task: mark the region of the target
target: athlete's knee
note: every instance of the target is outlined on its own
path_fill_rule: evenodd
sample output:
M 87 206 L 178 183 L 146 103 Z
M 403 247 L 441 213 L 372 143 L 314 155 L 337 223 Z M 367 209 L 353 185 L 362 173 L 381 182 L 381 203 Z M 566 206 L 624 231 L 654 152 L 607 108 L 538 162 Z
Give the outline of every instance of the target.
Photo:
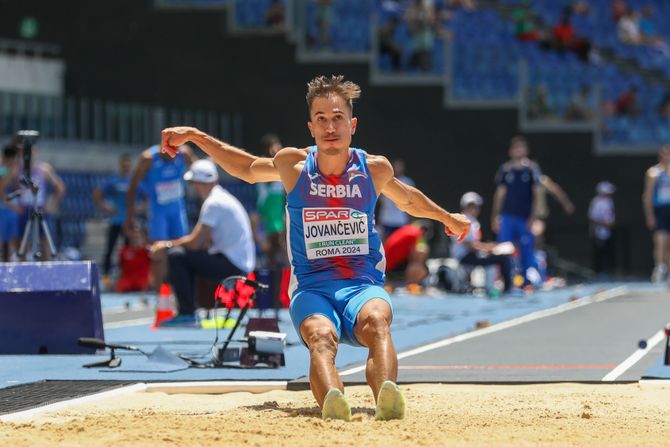
M 384 338 L 390 335 L 390 323 L 389 316 L 384 312 L 377 310 L 373 310 L 365 315 L 360 321 L 362 337 L 364 340 L 369 342 L 376 339 Z
M 328 354 L 334 357 L 337 351 L 338 341 L 338 337 L 334 329 L 326 326 L 317 326 L 309 328 L 305 331 L 304 337 L 309 349 L 310 353 L 320 355 Z

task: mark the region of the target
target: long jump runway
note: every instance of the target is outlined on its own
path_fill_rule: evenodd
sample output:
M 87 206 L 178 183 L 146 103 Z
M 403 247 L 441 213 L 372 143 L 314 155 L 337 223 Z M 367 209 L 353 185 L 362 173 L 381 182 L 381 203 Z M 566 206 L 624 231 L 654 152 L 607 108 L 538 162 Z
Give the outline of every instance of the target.
M 670 319 L 670 294 L 666 291 L 637 291 L 627 292 L 614 290 L 613 293 L 605 293 L 524 316 L 479 330 L 399 353 L 399 382 L 406 383 L 430 382 L 455 383 L 509 383 L 637 381 L 661 353 L 665 338 L 656 335 Z M 365 383 L 364 365 L 341 369 L 346 384 Z M 650 340 L 645 350 L 638 348 L 639 340 Z M 297 389 L 306 382 L 302 380 L 291 383 Z

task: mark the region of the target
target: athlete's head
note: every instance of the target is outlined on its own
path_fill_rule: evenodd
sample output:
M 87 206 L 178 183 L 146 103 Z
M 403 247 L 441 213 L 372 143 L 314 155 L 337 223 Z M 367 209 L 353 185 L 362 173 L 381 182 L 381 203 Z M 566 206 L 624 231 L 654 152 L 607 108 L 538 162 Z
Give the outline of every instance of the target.
M 528 146 L 525 138 L 521 136 L 516 136 L 511 139 L 509 149 L 509 157 L 513 160 L 517 161 L 526 158 L 528 155 Z
M 262 152 L 262 154 L 270 157 L 274 157 L 278 151 L 282 149 L 282 145 L 279 137 L 275 134 L 270 133 L 263 136 L 260 143 Z
M 658 157 L 660 163 L 666 166 L 670 166 L 670 145 L 666 144 L 661 147 L 659 151 Z
M 126 176 L 130 173 L 132 165 L 132 158 L 130 154 L 128 153 L 123 153 L 119 158 L 119 171 L 122 176 Z
M 315 78 L 307 84 L 308 88 L 306 98 L 308 106 L 310 119 L 307 126 L 319 149 L 329 155 L 334 155 L 349 147 L 352 137 L 356 129 L 357 119 L 353 117 L 353 101 L 360 97 L 361 91 L 359 86 L 350 81 L 345 81 L 343 75 L 332 75 L 331 77 L 321 76 Z

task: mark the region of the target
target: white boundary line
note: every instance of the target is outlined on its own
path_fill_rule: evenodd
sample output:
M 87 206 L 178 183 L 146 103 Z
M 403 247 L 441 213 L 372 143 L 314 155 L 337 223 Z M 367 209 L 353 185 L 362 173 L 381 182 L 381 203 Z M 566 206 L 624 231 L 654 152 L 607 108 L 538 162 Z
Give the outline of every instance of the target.
M 661 342 L 665 340 L 665 334 L 663 329 L 662 329 L 648 339 L 646 348 L 637 350 L 621 363 L 601 379 L 604 382 L 611 382 L 617 379 L 640 360 L 652 349 Z
M 35 416 L 42 413 L 60 410 L 69 406 L 91 402 L 105 398 L 114 397 L 142 392 L 146 391 L 146 386 L 143 382 L 116 389 L 105 391 L 98 393 L 59 402 L 39 407 L 0 416 L 0 421 L 5 422 L 18 422 L 30 420 Z
M 154 322 L 154 317 L 146 317 L 144 318 L 130 320 L 126 320 L 108 323 L 103 325 L 104 329 L 113 329 L 134 326 L 149 324 Z
M 562 304 L 555 307 L 531 313 L 481 329 L 450 337 L 439 341 L 424 345 L 408 351 L 398 354 L 398 360 L 416 355 L 446 346 L 520 325 L 531 321 L 558 314 L 580 307 L 590 304 L 603 301 L 623 295 L 629 292 L 627 286 L 621 286 L 614 288 L 605 290 L 592 295 L 588 295 L 580 299 Z M 366 365 L 364 364 L 340 372 L 341 377 L 357 373 L 365 370 Z

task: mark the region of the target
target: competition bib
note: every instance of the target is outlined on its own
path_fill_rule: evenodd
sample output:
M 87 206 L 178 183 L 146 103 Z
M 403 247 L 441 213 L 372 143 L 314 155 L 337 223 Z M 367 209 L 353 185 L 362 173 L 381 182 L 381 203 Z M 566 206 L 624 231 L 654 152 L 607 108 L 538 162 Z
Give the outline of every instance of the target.
M 180 180 L 174 180 L 172 181 L 162 182 L 156 184 L 156 199 L 157 203 L 162 205 L 173 202 L 179 199 L 184 196 L 183 186 Z
M 337 256 L 346 256 L 365 255 L 369 254 L 368 227 L 368 214 L 349 208 L 303 208 L 303 222 L 304 236 L 307 258 L 311 260 L 327 258 Z

